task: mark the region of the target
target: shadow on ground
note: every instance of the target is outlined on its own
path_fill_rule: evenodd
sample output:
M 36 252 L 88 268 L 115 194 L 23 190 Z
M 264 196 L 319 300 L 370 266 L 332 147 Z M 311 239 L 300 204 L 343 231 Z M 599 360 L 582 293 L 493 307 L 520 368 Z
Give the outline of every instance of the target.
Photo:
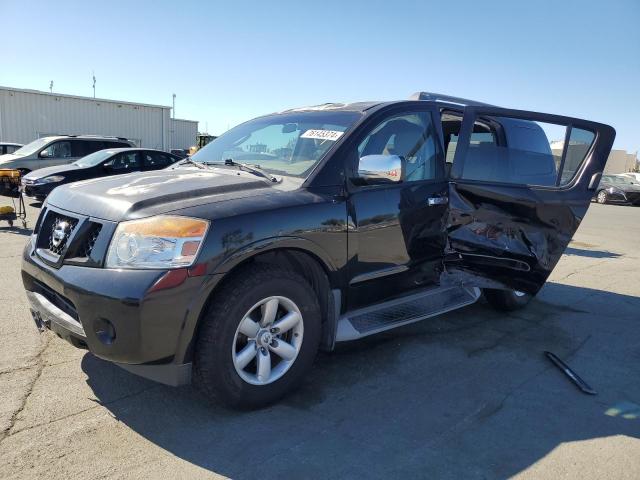
M 640 436 L 640 419 L 611 414 L 640 404 L 640 347 L 639 298 L 602 291 L 549 283 L 527 308 L 512 315 L 498 313 L 481 304 L 354 343 L 344 344 L 332 354 L 321 354 L 301 389 L 274 406 L 259 411 L 239 413 L 208 404 L 192 387 L 172 389 L 141 379 L 132 380 L 130 374 L 87 353 L 81 365 L 95 394 L 119 421 L 170 453 L 203 468 L 233 478 L 311 478 L 358 477 L 505 478 L 527 469 L 562 443 L 615 435 Z M 582 394 L 542 354 L 548 349 L 571 364 L 600 394 L 594 397 Z M 132 391 L 115 400 L 109 393 L 118 379 L 131 384 Z
M 28 228 L 22 228 L 15 225 L 13 227 L 5 226 L 7 227 L 1 226 L 0 227 L 0 233 L 6 233 L 18 235 L 30 236 L 32 232 L 32 229 Z

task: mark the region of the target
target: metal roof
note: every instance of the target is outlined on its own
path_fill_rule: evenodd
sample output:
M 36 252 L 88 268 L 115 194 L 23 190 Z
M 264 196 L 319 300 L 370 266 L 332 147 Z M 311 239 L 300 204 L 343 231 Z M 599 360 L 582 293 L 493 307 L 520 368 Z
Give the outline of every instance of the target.
M 140 106 L 147 107 L 167 109 L 171 109 L 171 106 L 149 104 L 126 101 L 98 98 L 88 97 L 68 94 L 52 93 L 44 91 L 29 89 L 24 89 L 0 86 L 0 90 L 14 91 L 14 92 L 35 94 L 54 97 L 59 97 L 70 98 L 88 101 L 110 103 L 124 105 Z

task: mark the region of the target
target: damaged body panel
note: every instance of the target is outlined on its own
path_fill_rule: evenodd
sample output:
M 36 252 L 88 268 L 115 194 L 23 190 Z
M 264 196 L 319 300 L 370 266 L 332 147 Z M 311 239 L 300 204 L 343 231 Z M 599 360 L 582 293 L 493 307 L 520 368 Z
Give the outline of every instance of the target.
M 493 108 L 478 108 L 468 107 L 465 112 L 451 173 L 447 228 L 448 242 L 444 265 L 450 274 L 458 271 L 460 278 L 479 287 L 513 289 L 534 294 L 540 289 L 559 260 L 587 211 L 596 181 L 603 170 L 616 133 L 610 126 L 560 116 Z M 557 152 L 536 147 L 536 136 L 545 138 L 543 130 L 534 121 L 543 122 L 564 128 L 564 144 Z M 491 141 L 473 143 L 473 136 L 484 126 L 487 130 L 501 124 Z M 495 170 L 501 170 L 496 179 L 476 173 L 483 168 L 490 170 L 496 157 L 500 162 Z M 526 129 L 529 145 L 523 145 L 521 130 Z M 526 118 L 533 128 L 521 120 L 514 127 L 513 118 Z M 524 183 L 532 177 L 542 185 Z M 483 163 L 489 154 L 492 161 Z

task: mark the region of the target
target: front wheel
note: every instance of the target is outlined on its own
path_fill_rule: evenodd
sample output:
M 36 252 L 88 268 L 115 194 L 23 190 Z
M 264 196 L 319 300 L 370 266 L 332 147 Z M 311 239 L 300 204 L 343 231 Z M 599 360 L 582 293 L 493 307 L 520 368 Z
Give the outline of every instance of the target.
M 501 311 L 512 311 L 520 309 L 526 306 L 533 297 L 533 296 L 524 292 L 512 290 L 484 289 L 483 293 L 489 304 L 494 308 Z
M 604 190 L 600 190 L 597 194 L 596 199 L 597 203 L 602 204 L 606 204 L 608 199 L 607 192 Z
M 208 397 L 218 400 L 233 408 L 256 408 L 268 405 L 296 387 L 310 368 L 317 353 L 320 337 L 320 309 L 316 295 L 304 278 L 292 272 L 271 266 L 254 265 L 241 270 L 215 295 L 199 329 L 194 358 L 194 382 Z

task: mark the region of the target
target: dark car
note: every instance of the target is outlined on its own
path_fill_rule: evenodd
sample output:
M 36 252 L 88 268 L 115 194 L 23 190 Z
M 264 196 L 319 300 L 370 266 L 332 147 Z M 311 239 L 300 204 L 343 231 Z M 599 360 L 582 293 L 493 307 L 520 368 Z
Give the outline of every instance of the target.
M 43 168 L 27 174 L 22 179 L 22 188 L 25 195 L 43 201 L 51 192 L 55 188 L 61 185 L 73 182 L 112 175 L 144 171 L 156 170 L 168 167 L 181 159 L 176 155 L 157 150 L 138 148 L 114 148 L 95 152 L 80 159 L 70 164 Z
M 54 189 L 43 208 L 23 256 L 22 277 L 36 325 L 132 372 L 172 386 L 193 382 L 209 396 L 235 407 L 255 407 L 273 402 L 304 380 L 319 348 L 331 351 L 337 342 L 354 340 L 472 304 L 483 294 L 490 304 L 505 311 L 523 307 L 538 292 L 557 263 L 586 212 L 616 135 L 614 129 L 604 124 L 561 116 L 499 108 L 457 98 L 421 92 L 408 101 L 328 104 L 291 110 L 258 118 L 231 129 L 184 162 L 164 170 L 97 179 Z M 554 157 L 548 140 L 568 138 L 563 154 Z
M 640 205 L 640 185 L 631 177 L 620 175 L 603 175 L 594 198 L 598 203 L 602 204 L 611 203 L 627 205 Z

